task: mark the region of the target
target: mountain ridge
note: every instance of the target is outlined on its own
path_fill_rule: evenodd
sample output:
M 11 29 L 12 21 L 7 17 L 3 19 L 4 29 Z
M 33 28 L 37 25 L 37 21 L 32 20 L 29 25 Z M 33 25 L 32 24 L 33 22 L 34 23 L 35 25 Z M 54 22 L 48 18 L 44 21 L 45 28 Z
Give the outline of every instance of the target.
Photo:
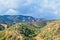
M 31 17 L 33 16 L 29 16 L 17 15 L 4 15 L 0 16 L 0 23 L 14 23 L 25 22 L 29 22 L 40 21 L 42 19 Z

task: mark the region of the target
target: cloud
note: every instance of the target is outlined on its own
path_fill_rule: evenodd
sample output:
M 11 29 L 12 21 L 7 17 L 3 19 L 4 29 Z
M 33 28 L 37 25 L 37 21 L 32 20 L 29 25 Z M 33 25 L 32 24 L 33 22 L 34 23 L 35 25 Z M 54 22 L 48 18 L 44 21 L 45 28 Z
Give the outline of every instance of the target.
M 16 11 L 13 9 L 9 9 L 8 11 L 3 14 L 6 15 L 17 15 L 18 13 L 18 11 Z
M 49 19 L 53 18 L 51 19 L 58 18 L 60 17 L 60 0 L 0 0 L 0 16 L 1 14 L 4 15 L 26 15 L 36 17 L 42 18 L 46 18 L 48 19 L 51 18 Z
M 4 5 L 4 1 L 2 0 L 0 0 L 0 14 L 1 14 L 7 11 L 8 9 L 6 5 Z

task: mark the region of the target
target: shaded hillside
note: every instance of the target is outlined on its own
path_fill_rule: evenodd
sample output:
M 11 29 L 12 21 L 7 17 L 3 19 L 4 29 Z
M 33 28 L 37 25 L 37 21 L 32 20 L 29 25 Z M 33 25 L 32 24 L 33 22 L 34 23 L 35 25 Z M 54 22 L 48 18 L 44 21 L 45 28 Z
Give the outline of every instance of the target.
M 17 15 L 3 15 L 1 16 L 0 17 L 0 24 L 3 23 L 11 24 L 14 23 L 25 22 L 34 22 L 42 20 L 43 19 L 36 18 L 29 16 Z

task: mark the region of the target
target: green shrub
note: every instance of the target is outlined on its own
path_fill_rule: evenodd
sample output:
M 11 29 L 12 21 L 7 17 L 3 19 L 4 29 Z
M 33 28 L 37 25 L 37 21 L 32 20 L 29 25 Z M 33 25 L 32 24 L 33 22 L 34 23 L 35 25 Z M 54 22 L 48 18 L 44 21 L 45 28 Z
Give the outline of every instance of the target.
M 33 37 L 35 34 L 35 30 L 32 29 L 25 25 L 23 25 L 17 29 L 21 32 L 20 33 L 27 37 Z

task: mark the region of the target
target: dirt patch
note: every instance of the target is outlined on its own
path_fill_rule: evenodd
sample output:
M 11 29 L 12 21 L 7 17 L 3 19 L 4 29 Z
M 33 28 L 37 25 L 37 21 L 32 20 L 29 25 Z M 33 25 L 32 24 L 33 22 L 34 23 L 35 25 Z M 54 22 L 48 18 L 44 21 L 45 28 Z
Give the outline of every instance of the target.
M 38 35 L 38 36 L 35 37 L 36 40 L 45 40 L 43 38 Z

